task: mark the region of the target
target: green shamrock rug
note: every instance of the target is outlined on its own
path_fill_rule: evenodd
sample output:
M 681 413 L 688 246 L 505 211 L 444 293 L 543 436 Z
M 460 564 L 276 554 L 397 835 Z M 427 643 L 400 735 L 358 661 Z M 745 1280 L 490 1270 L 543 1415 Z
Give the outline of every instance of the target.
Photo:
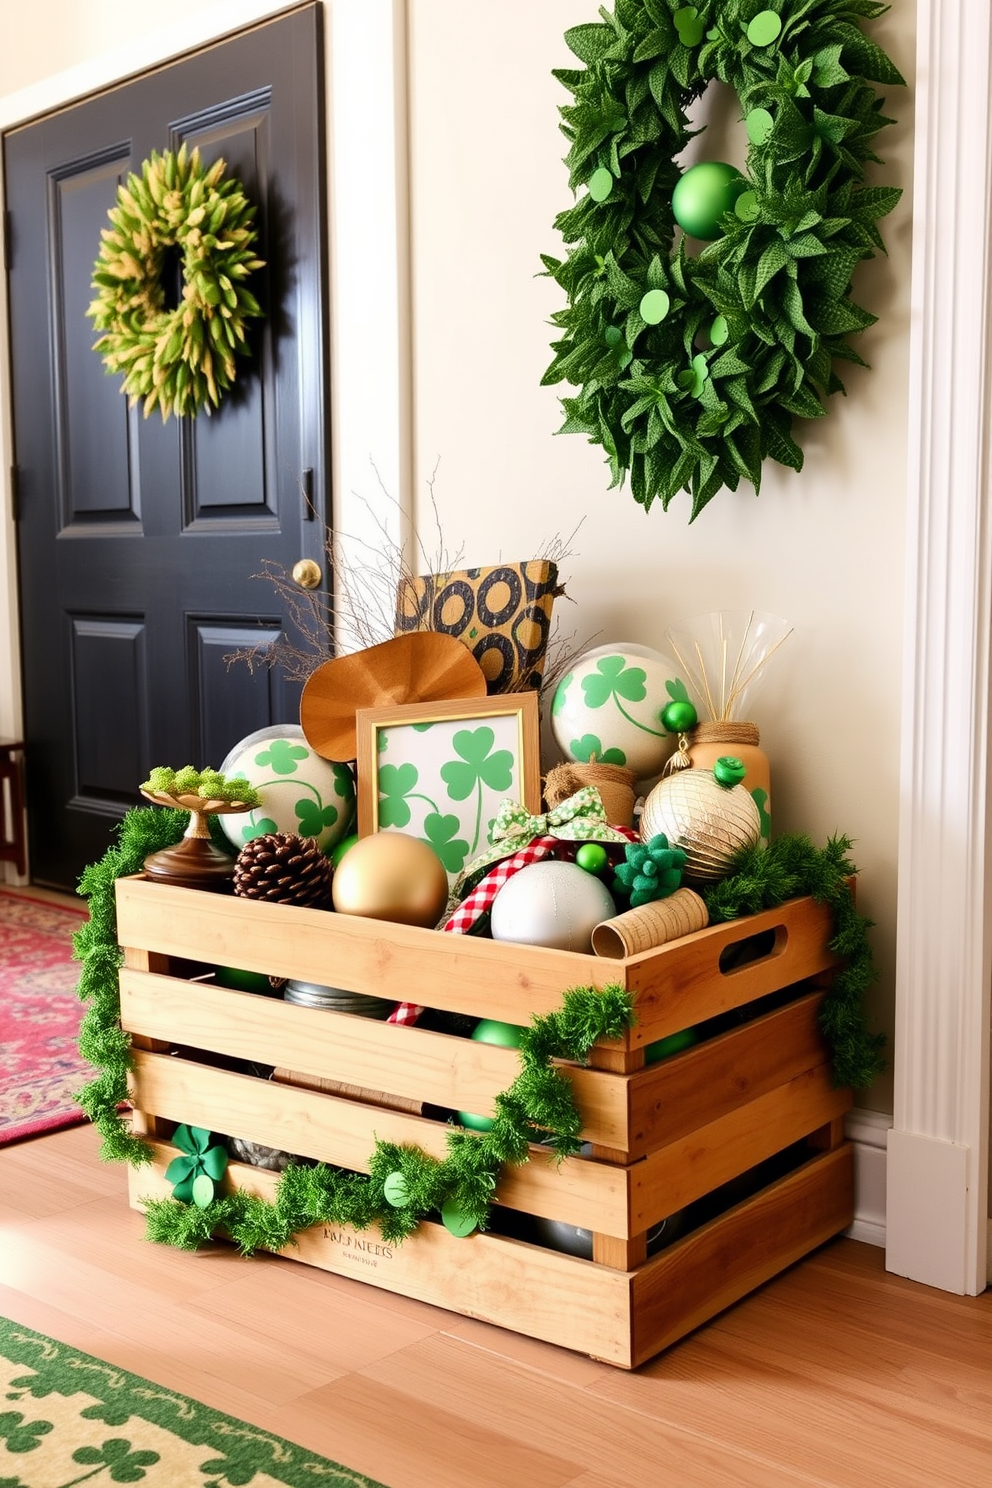
M 314 1486 L 321 1488 L 384 1488 L 369 1478 L 207 1406 L 0 1317 L 0 1445 L 0 1488 L 74 1488 L 78 1485 L 144 1484 L 148 1488 L 267 1488 Z

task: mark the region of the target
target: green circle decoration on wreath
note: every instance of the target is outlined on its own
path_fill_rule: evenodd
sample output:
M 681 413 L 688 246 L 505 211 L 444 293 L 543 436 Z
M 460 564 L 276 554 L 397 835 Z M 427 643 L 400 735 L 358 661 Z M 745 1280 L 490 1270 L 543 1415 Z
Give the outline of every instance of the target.
M 562 399 L 566 420 L 560 432 L 581 432 L 606 451 L 615 487 L 628 477 L 633 498 L 647 510 L 657 498 L 666 510 L 678 490 L 690 492 L 692 521 L 723 486 L 735 489 L 744 476 L 758 489 L 766 457 L 799 471 L 804 457 L 792 431 L 793 420 L 823 417 L 825 396 L 845 389 L 833 365 L 839 360 L 867 366 L 848 339 L 877 319 L 851 299 L 853 271 L 885 248 L 876 223 L 897 205 L 900 189 L 865 184 L 877 132 L 887 123 L 874 84 L 904 83 L 892 61 L 858 24 L 889 9 L 871 0 L 615 0 L 613 11 L 566 32 L 565 40 L 584 67 L 554 72 L 575 100 L 561 109 L 571 187 L 581 196 L 555 223 L 569 251 L 563 261 L 542 254 L 546 271 L 564 290 L 569 304 L 551 317 L 561 332 L 544 384 L 570 383 L 579 393 Z M 683 173 L 676 162 L 693 134 L 685 111 L 715 79 L 735 89 L 748 140 L 746 172 L 709 160 Z M 711 239 L 695 255 L 675 236 L 678 226 Z
M 255 254 L 254 208 L 236 179 L 226 177 L 223 159 L 205 169 L 196 148 L 189 154 L 185 144 L 178 150 L 153 155 L 118 188 L 117 205 L 109 211 L 111 227 L 103 229 L 92 281 L 98 295 L 86 311 L 100 335 L 95 344 L 109 374 L 123 374 L 122 391 L 148 415 L 158 405 L 164 422 L 170 416 L 195 415 L 202 408 L 216 407 L 235 379 L 235 355 L 247 353 L 246 322 L 263 314 L 244 280 L 264 264 Z M 171 253 L 181 260 L 182 288 L 178 304 L 168 305 L 163 273 Z

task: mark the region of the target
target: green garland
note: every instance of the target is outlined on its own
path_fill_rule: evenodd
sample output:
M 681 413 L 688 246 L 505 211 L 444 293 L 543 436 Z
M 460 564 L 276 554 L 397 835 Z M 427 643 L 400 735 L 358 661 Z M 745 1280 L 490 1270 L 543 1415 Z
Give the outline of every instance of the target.
M 157 405 L 163 417 L 195 414 L 205 405 L 219 406 L 221 393 L 233 386 L 236 354 L 247 354 L 246 323 L 263 312 L 243 281 L 264 264 L 255 254 L 254 210 L 237 179 L 224 177 L 225 161 L 219 160 L 206 170 L 196 149 L 188 153 L 185 143 L 178 152 L 155 153 L 118 188 L 117 205 L 108 212 L 112 226 L 104 230 L 91 284 L 98 295 L 86 311 L 100 335 L 93 348 L 101 353 L 108 373 L 124 373 L 122 389 L 133 404 L 142 400 L 146 418 Z M 183 287 L 179 305 L 168 308 L 162 280 L 167 253 L 174 249 L 181 252 Z
M 792 434 L 792 420 L 824 417 L 823 397 L 844 389 L 833 363 L 838 359 L 866 365 L 847 339 L 877 319 L 849 297 L 856 265 L 885 249 L 876 224 L 899 201 L 900 190 L 866 185 L 865 164 L 876 161 L 873 138 L 888 122 L 872 84 L 903 84 L 899 70 L 857 24 L 889 9 L 871 0 L 616 0 L 612 11 L 566 32 L 566 42 L 585 67 L 554 72 L 575 100 L 561 109 L 572 189 L 589 188 L 555 223 L 569 249 L 563 261 L 543 254 L 545 269 L 564 290 L 569 304 L 551 317 L 561 332 L 544 384 L 570 383 L 580 392 L 563 400 L 565 432 L 581 432 L 606 451 L 615 487 L 629 475 L 632 497 L 647 510 L 657 498 L 666 510 L 678 490 L 691 493 L 693 520 L 722 486 L 736 489 L 742 476 L 758 489 L 766 457 L 799 471 L 804 457 Z M 736 90 L 749 139 L 746 173 L 718 226 L 723 234 L 692 258 L 681 240 L 674 254 L 673 194 L 681 173 L 675 161 L 691 137 L 685 109 L 714 78 Z
M 561 1010 L 534 1018 L 520 1039 L 521 1070 L 509 1088 L 497 1096 L 492 1130 L 481 1134 L 453 1128 L 447 1132 L 447 1157 L 439 1160 L 414 1147 L 376 1141 L 367 1176 L 319 1164 L 293 1164 L 280 1176 L 273 1202 L 236 1192 L 201 1207 L 171 1199 L 145 1201 L 149 1239 L 192 1250 L 219 1233 L 229 1236 L 245 1254 L 284 1248 L 299 1231 L 316 1224 L 346 1225 L 360 1230 L 378 1222 L 385 1242 L 398 1242 L 414 1231 L 423 1217 L 449 1206 L 472 1228 L 485 1229 L 501 1166 L 527 1161 L 530 1142 L 543 1142 L 558 1159 L 579 1151 L 581 1124 L 569 1081 L 551 1061 L 584 1061 L 597 1040 L 616 1037 L 633 1022 L 631 996 L 619 987 L 577 987 L 565 992 Z M 705 894 L 712 920 L 735 919 L 807 893 L 832 907 L 836 931 L 830 947 L 847 958 L 826 998 L 822 1024 L 833 1051 L 835 1080 L 840 1085 L 867 1086 L 881 1068 L 882 1037 L 867 1033 L 861 1001 L 875 974 L 866 934 L 871 922 L 855 912 L 847 877 L 857 872 L 845 856 L 851 842 L 840 836 L 818 851 L 804 835 L 777 838 L 769 849 L 751 849 L 736 860 L 734 873 Z M 119 844 L 83 874 L 79 891 L 90 901 L 90 920 L 75 936 L 75 955 L 84 962 L 78 996 L 90 1003 L 80 1034 L 80 1051 L 101 1073 L 77 1098 L 104 1138 L 102 1157 L 138 1165 L 152 1160 L 150 1144 L 129 1132 L 117 1109 L 127 1095 L 129 1038 L 120 1028 L 118 971 L 123 959 L 116 933 L 115 883 L 118 877 L 139 872 L 145 856 L 179 840 L 187 822 L 185 812 L 139 808 L 128 813 L 120 827 Z
M 367 1176 L 325 1166 L 292 1165 L 280 1178 L 274 1204 L 235 1193 L 201 1208 L 171 1199 L 148 1201 L 148 1237 L 185 1248 L 196 1247 L 221 1228 L 246 1253 L 288 1245 L 296 1231 L 318 1222 L 365 1228 L 377 1220 L 386 1240 L 399 1240 L 414 1230 L 424 1215 L 450 1204 L 475 1228 L 485 1228 L 501 1165 L 527 1161 L 529 1142 L 543 1142 L 559 1159 L 579 1151 L 581 1122 L 568 1079 L 551 1062 L 556 1059 L 583 1061 L 598 1040 L 617 1037 L 632 1022 L 631 996 L 619 987 L 572 989 L 565 993 L 561 1010 L 535 1018 L 520 1038 L 521 1070 L 509 1088 L 497 1096 L 492 1129 L 483 1135 L 452 1128 L 447 1134 L 448 1157 L 440 1161 L 415 1148 L 377 1141 Z M 130 1134 L 117 1109 L 127 1095 L 130 1039 L 120 1028 L 118 971 L 123 959 L 116 933 L 115 880 L 139 871 L 146 855 L 179 840 L 185 827 L 186 813 L 140 808 L 129 812 L 120 826 L 119 844 L 83 874 L 79 892 L 90 900 L 90 920 L 75 936 L 75 955 L 84 962 L 78 995 L 91 1003 L 80 1033 L 80 1050 L 102 1073 L 77 1098 L 104 1138 L 103 1157 L 136 1165 L 148 1162 L 154 1153 L 147 1142 Z M 403 1202 L 385 1197 L 385 1181 L 398 1172 L 403 1178 Z
M 831 1049 L 835 1085 L 865 1090 L 885 1067 L 881 1054 L 886 1037 L 869 1032 L 864 1011 L 864 996 L 877 977 L 867 933 L 874 923 L 856 910 L 849 880 L 858 871 L 847 855 L 853 843 L 847 836 L 832 837 L 824 849 L 817 849 L 807 835 L 799 833 L 780 836 L 767 847 L 746 848 L 735 860 L 732 873 L 702 894 L 713 923 L 769 910 L 802 895 L 829 906 L 834 917 L 834 933 L 828 945 L 844 962 L 835 975 L 821 1013 L 821 1027 Z

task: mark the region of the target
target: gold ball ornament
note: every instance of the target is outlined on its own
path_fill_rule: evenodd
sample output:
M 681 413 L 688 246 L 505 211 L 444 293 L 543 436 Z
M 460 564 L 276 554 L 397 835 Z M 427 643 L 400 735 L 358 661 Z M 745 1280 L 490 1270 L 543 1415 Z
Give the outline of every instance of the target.
M 663 832 L 671 845 L 687 852 L 682 878 L 689 881 L 712 882 L 726 876 L 736 855 L 759 841 L 761 828 L 760 815 L 756 804 L 744 785 L 722 786 L 711 770 L 685 769 L 664 778 L 651 791 L 645 800 L 640 822 L 640 833 L 644 842 Z
M 336 912 L 427 928 L 435 927 L 443 913 L 448 899 L 448 878 L 444 867 L 437 855 L 424 841 L 399 832 L 385 831 L 359 839 L 339 862 L 332 883 L 332 906 Z

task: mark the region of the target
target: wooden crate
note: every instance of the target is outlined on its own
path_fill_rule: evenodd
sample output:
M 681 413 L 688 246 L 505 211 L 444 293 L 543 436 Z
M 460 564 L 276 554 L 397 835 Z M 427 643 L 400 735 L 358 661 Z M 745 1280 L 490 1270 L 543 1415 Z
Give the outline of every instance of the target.
M 172 1123 L 185 1122 L 364 1172 L 377 1137 L 445 1156 L 446 1122 L 316 1090 L 277 1085 L 229 1066 L 262 1063 L 455 1111 L 488 1113 L 520 1068 L 516 1050 L 292 1004 L 189 979 L 189 962 L 238 967 L 515 1023 L 557 1008 L 568 987 L 619 985 L 633 993 L 637 1022 L 622 1038 L 596 1046 L 589 1067 L 563 1066 L 572 1081 L 589 1153 L 556 1165 L 536 1146 L 528 1163 L 503 1171 L 493 1218 L 514 1231 L 458 1239 L 429 1221 L 401 1246 L 386 1244 L 378 1233 L 316 1226 L 285 1252 L 299 1260 L 585 1352 L 622 1367 L 636 1366 L 851 1223 L 853 1207 L 852 1155 L 841 1131 L 851 1092 L 834 1088 L 817 1017 L 832 968 L 829 911 L 805 898 L 623 960 L 494 942 L 149 883 L 140 877 L 117 882 L 118 934 L 126 956 L 121 975 L 122 1024 L 133 1036 L 135 1121 L 156 1147 L 154 1164 L 131 1172 L 131 1200 L 166 1195 Z M 591 1262 L 530 1242 L 525 1215 L 561 1221 L 593 1232 Z M 724 1029 L 663 1062 L 645 1065 L 644 1048 L 661 1037 L 711 1020 Z M 648 1257 L 648 1233 L 679 1210 L 704 1220 L 667 1249 Z M 226 1183 L 270 1196 L 278 1176 L 243 1164 L 232 1164 Z M 719 1213 L 718 1199 L 763 1170 L 768 1180 Z

